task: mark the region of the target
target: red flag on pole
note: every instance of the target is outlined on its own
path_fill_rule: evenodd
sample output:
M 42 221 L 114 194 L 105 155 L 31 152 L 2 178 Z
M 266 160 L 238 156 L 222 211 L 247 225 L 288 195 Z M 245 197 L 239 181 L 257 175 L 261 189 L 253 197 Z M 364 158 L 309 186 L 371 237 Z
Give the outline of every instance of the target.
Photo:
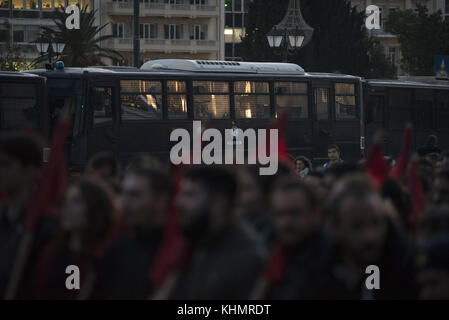
M 410 124 L 408 124 L 404 133 L 403 142 L 403 146 L 399 157 L 397 162 L 395 166 L 391 172 L 391 176 L 401 180 L 405 176 L 410 159 L 412 150 L 413 128 Z
M 368 173 L 373 180 L 376 186 L 380 187 L 384 183 L 388 176 L 388 166 L 384 159 L 384 155 L 380 146 L 377 142 L 372 146 L 368 155 L 366 164 Z
M 268 283 L 268 290 L 271 290 L 281 285 L 283 280 L 284 280 L 287 269 L 289 259 L 289 255 L 286 249 L 279 245 L 276 245 L 273 249 L 268 260 L 264 273 L 264 276 Z

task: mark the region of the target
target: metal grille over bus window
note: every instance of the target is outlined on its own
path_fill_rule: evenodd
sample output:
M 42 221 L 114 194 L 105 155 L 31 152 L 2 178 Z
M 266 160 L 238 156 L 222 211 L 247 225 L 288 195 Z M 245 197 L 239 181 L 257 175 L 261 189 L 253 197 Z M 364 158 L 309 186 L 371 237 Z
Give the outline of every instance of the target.
M 195 119 L 229 119 L 230 117 L 229 83 L 221 81 L 193 81 L 194 94 L 193 98 L 194 102 L 194 115 Z
M 288 113 L 290 119 L 306 119 L 309 117 L 308 106 L 308 97 L 307 84 L 298 82 L 276 82 L 275 85 L 276 99 L 275 97 L 276 112 L 276 116 L 284 112 Z
M 186 81 L 176 81 L 167 81 L 167 101 L 168 119 L 187 119 L 188 115 L 187 110 L 187 98 L 186 94 L 187 90 Z
M 121 80 L 121 109 L 122 119 L 131 121 L 136 120 L 153 120 L 162 119 L 162 83 L 159 81 L 135 80 Z
M 271 114 L 270 106 L 269 83 L 266 82 L 242 81 L 238 81 L 234 83 L 236 119 L 265 119 L 270 118 Z

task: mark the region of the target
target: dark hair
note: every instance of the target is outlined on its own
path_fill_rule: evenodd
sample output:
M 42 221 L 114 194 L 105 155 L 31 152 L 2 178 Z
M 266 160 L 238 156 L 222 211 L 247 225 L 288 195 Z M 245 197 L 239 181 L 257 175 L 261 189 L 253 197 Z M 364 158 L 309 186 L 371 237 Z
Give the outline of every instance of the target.
M 85 239 L 89 245 L 95 245 L 106 233 L 112 221 L 114 207 L 112 198 L 105 187 L 99 183 L 86 179 L 81 178 L 72 182 L 69 187 L 75 187 L 79 189 L 82 197 L 86 203 L 87 213 L 88 227 L 84 235 Z
M 427 206 L 426 210 L 426 214 L 424 216 L 420 226 L 421 231 L 424 236 L 429 236 L 445 234 L 449 234 L 449 205 L 445 204 L 439 205 L 432 203 Z
M 18 160 L 25 166 L 29 166 L 40 167 L 42 164 L 42 145 L 38 139 L 30 134 L 18 132 L 12 132 L 10 133 L 2 134 L 0 137 L 0 152 L 3 152 L 14 158 Z
M 340 149 L 336 144 L 332 144 L 328 146 L 327 150 L 335 149 L 336 150 L 340 153 Z
M 118 176 L 119 172 L 119 164 L 116 158 L 112 153 L 107 151 L 103 151 L 96 154 L 89 160 L 87 167 L 90 168 L 97 170 L 105 167 L 108 169 L 110 176 L 114 177 Z
M 399 181 L 393 178 L 387 178 L 383 184 L 381 188 L 381 194 L 382 198 L 391 200 L 393 205 L 397 211 L 404 224 L 412 208 L 410 198 L 408 193 L 404 192 Z
M 319 199 L 317 195 L 310 186 L 297 179 L 289 176 L 285 176 L 278 179 L 275 184 L 272 191 L 273 193 L 278 192 L 295 191 L 299 191 L 303 193 L 309 205 L 312 209 L 319 207 Z
M 313 168 L 313 166 L 311 162 L 307 157 L 303 156 L 300 156 L 295 159 L 295 163 L 296 165 L 296 161 L 300 160 L 301 161 L 303 162 L 305 167 L 306 167 L 310 170 L 314 169 Z
M 358 173 L 364 173 L 365 171 L 362 165 L 352 162 L 346 162 L 344 163 L 340 163 L 334 166 L 330 167 L 325 171 L 325 175 L 328 174 L 334 175 L 337 179 L 339 179 L 347 175 Z
M 186 171 L 184 175 L 184 179 L 189 180 L 193 182 L 200 183 L 203 187 L 214 195 L 223 195 L 227 197 L 231 206 L 234 202 L 236 194 L 237 185 L 235 177 L 227 170 L 222 167 L 213 165 L 209 166 L 203 165 L 198 166 L 193 166 Z
M 146 180 L 152 191 L 154 193 L 158 195 L 166 194 L 170 194 L 172 190 L 172 186 L 170 178 L 168 174 L 162 167 L 158 161 L 152 158 L 146 156 L 135 159 L 126 172 L 126 174 L 134 174 L 142 177 Z
M 338 221 L 338 214 L 340 206 L 343 201 L 348 198 L 356 198 L 362 200 L 371 195 L 376 193 L 376 191 L 368 176 L 363 175 L 354 175 L 344 179 L 339 186 L 335 186 L 335 192 L 333 196 L 327 204 L 327 210 L 333 221 Z
M 273 175 L 260 175 L 260 171 L 261 165 L 248 165 L 244 166 L 243 170 L 251 176 L 257 183 L 261 187 L 262 191 L 266 197 L 270 193 L 275 182 L 279 177 L 290 173 L 290 169 L 285 163 L 281 162 L 278 165 L 278 171 Z

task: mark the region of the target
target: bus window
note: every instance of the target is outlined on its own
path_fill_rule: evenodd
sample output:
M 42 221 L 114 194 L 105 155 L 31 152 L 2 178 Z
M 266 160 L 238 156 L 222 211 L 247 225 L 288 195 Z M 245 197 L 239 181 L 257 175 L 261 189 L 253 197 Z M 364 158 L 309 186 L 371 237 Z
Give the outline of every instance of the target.
M 307 84 L 298 82 L 276 82 L 275 85 L 276 99 L 275 97 L 276 105 L 276 114 L 278 115 L 284 112 L 288 113 L 291 119 L 308 119 L 308 105 Z
M 355 84 L 339 83 L 335 83 L 335 114 L 337 120 L 341 120 L 356 119 L 357 117 L 356 103 L 355 92 Z
M 437 123 L 437 128 L 439 129 L 448 130 L 449 116 L 449 90 L 439 90 L 436 95 Z
M 268 119 L 271 115 L 270 106 L 269 83 L 265 82 L 239 81 L 234 83 L 236 118 L 241 119 Z
M 93 105 L 92 105 L 94 113 L 94 125 L 108 122 L 112 122 L 113 118 L 112 101 L 112 89 L 110 88 L 98 87 L 94 87 L 93 90 Z
M 207 81 L 193 81 L 193 88 L 194 93 L 193 97 L 194 107 L 194 115 L 195 119 L 229 119 L 230 117 L 229 82 Z
M 0 110 L 1 128 L 22 128 L 27 125 L 30 125 L 34 128 L 41 128 L 40 114 L 37 99 L 37 84 L 13 83 L 0 83 Z
M 162 85 L 160 81 L 130 80 L 121 80 L 121 106 L 122 120 L 126 121 L 141 120 L 155 120 L 162 119 Z
M 187 90 L 185 81 L 167 81 L 167 99 L 168 119 L 187 119 L 188 115 L 187 110 L 187 98 L 186 94 Z
M 327 88 L 316 88 L 315 91 L 315 101 L 317 117 L 317 120 L 328 120 L 330 119 L 329 108 L 329 89 Z

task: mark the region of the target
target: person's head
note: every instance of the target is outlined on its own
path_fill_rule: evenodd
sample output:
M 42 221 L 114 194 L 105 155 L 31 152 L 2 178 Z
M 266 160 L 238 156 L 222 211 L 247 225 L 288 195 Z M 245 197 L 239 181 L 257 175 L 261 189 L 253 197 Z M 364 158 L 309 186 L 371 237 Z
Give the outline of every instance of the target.
M 41 168 L 42 160 L 42 146 L 39 140 L 29 134 L 23 133 L 8 133 L 0 135 L 0 192 L 7 197 L 16 194 L 22 190 L 26 190 L 32 184 L 35 173 Z
M 446 170 L 438 172 L 435 178 L 433 186 L 433 200 L 434 202 L 439 204 L 444 203 L 449 204 L 449 170 Z
M 376 263 L 382 258 L 388 232 L 388 217 L 386 208 L 382 199 L 371 183 L 368 177 L 362 176 L 352 176 L 345 179 L 335 186 L 335 192 L 329 205 L 331 224 L 331 231 L 344 256 L 351 259 L 359 265 L 364 265 Z
M 105 179 L 118 181 L 120 173 L 120 167 L 118 162 L 115 156 L 110 152 L 105 151 L 96 154 L 88 162 L 85 174 L 90 177 L 95 178 Z
M 340 160 L 340 150 L 338 146 L 333 144 L 333 145 L 328 146 L 327 150 L 328 152 L 328 156 L 329 160 L 333 163 L 339 162 Z
M 420 249 L 421 253 L 418 255 L 417 262 L 418 270 L 417 279 L 420 289 L 420 294 L 419 298 L 423 300 L 432 300 L 449 299 L 449 237 L 445 236 L 427 241 L 421 245 Z
M 310 186 L 296 179 L 289 177 L 282 177 L 274 186 L 271 197 L 271 205 L 274 216 L 274 226 L 277 239 L 281 245 L 288 247 L 292 247 L 300 245 L 306 238 L 317 231 L 320 227 L 321 223 L 321 209 L 317 196 Z
M 307 168 L 310 170 L 312 170 L 312 166 L 311 162 L 308 158 L 304 156 L 300 156 L 295 159 L 295 170 L 300 171 L 305 170 L 303 169 Z
M 432 146 L 436 146 L 437 144 L 437 137 L 434 135 L 429 135 L 427 138 L 427 145 Z
M 165 223 L 167 217 L 169 204 L 171 193 L 171 182 L 169 176 L 165 171 L 158 167 L 153 166 L 151 163 L 140 162 L 132 166 L 126 171 L 122 184 L 121 205 L 129 225 L 136 230 L 148 230 L 161 229 Z
M 114 208 L 112 199 L 110 194 L 106 188 L 98 183 L 87 179 L 79 179 L 71 183 L 66 190 L 62 208 L 61 227 L 67 233 L 73 233 L 80 234 L 83 241 L 83 246 L 90 248 L 104 236 L 112 220 Z
M 223 167 L 215 166 L 193 166 L 186 171 L 184 177 L 182 178 L 179 192 L 176 198 L 176 203 L 181 215 L 180 223 L 182 231 L 186 237 L 194 240 L 198 240 L 211 237 L 230 225 L 232 218 L 232 212 L 234 208 L 234 203 L 236 195 L 237 184 L 234 176 Z

